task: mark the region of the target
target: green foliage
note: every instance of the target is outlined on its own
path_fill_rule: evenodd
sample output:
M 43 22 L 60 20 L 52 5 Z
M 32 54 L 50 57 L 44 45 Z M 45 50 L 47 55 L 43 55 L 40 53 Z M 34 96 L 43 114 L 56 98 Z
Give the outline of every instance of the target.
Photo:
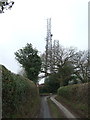
M 62 86 L 64 87 L 60 87 L 58 90 L 58 94 L 68 99 L 74 98 L 72 97 L 73 93 L 75 95 L 77 91 L 76 90 L 78 89 L 74 89 L 73 86 Z M 75 86 L 75 88 L 76 88 L 76 87 Z M 72 89 L 73 89 L 73 90 L 72 91 Z
M 0 6 L 4 5 L 3 4 L 0 0 Z
M 86 116 L 88 116 L 88 101 L 89 103 L 88 99 L 89 95 L 88 97 L 88 91 L 89 91 L 88 87 L 90 84 L 90 83 L 85 83 L 83 84 L 79 84 L 64 86 L 59 88 L 58 91 L 58 96 L 60 96 L 60 100 L 62 98 L 66 100 L 66 102 L 67 100 L 70 105 L 71 103 L 71 105 L 76 111 L 79 110 L 79 113 L 84 114 Z
M 52 93 L 56 92 L 59 87 L 60 87 L 60 83 L 57 77 L 57 74 L 53 74 L 51 75 L 47 78 L 46 78 L 45 82 L 45 86 L 47 89 L 47 91 Z
M 69 80 L 73 79 L 72 78 L 72 74 L 74 73 L 74 66 L 71 64 L 73 63 L 70 63 L 69 61 L 64 64 L 62 65 L 64 66 L 60 66 L 59 64 L 58 75 L 60 83 L 60 86 L 64 86 L 68 85 Z
M 45 85 L 44 89 L 47 88 L 45 89 L 49 92 L 56 92 L 57 90 L 60 86 L 64 86 L 68 85 L 69 80 L 72 80 L 72 75 L 74 71 L 73 66 L 70 62 L 66 62 L 66 63 L 62 65 L 64 66 L 60 66 L 59 64 L 58 68 L 59 66 L 58 71 L 59 72 L 51 74 L 50 76 L 45 79 Z
M 58 90 L 58 94 L 62 96 L 63 97 L 67 98 L 69 100 L 76 100 L 85 102 L 87 100 L 88 94 L 88 83 L 84 83 L 86 84 L 79 84 L 64 86 L 59 88 Z M 89 84 L 90 84 L 90 83 L 89 82 Z M 84 96 L 84 97 L 83 98 L 83 96 Z
M 23 77 L 19 75 L 14 74 L 9 71 L 3 66 L 2 67 L 2 110 L 3 110 L 2 112 L 3 118 L 26 118 L 35 117 L 37 110 L 38 112 L 39 104 L 39 97 L 38 90 L 35 84 L 31 81 L 26 78 Z M 1 67 L 0 69 L 1 71 Z
M 39 56 L 38 55 L 38 51 L 35 49 L 33 49 L 32 44 L 28 44 L 27 42 L 27 45 L 23 48 L 19 50 L 16 52 L 15 53 L 16 57 L 15 57 L 17 61 L 21 64 L 23 68 L 25 68 L 26 73 L 28 78 L 36 83 L 38 78 L 38 75 L 41 69 L 41 60 Z
M 50 108 L 50 111 L 53 118 L 63 118 L 63 116 L 60 110 L 57 105 L 48 98 L 47 101 L 48 99 L 48 104 Z
M 47 94 L 49 92 L 47 87 L 45 85 L 40 87 L 39 88 L 39 92 L 40 94 L 45 93 Z
M 79 82 L 77 81 L 84 83 L 89 82 L 89 72 L 88 65 L 89 67 L 88 58 L 88 52 L 87 50 L 83 51 L 77 51 L 77 49 L 73 47 L 66 48 L 59 44 L 59 41 L 55 40 L 53 44 L 52 45 L 52 53 L 50 52 L 49 51 L 46 55 L 45 51 L 41 56 L 42 62 L 42 71 L 46 73 L 44 74 L 47 75 L 47 76 L 53 73 L 58 73 L 58 77 L 60 82 L 60 86 L 64 86 L 68 85 L 68 82 L 73 81 L 70 83 L 76 84 Z M 77 77 L 72 77 L 72 76 L 76 76 Z M 48 52 L 48 49 L 47 50 Z
M 59 88 L 58 91 L 58 95 L 59 95 L 65 98 L 70 101 L 75 101 L 80 103 L 81 102 L 84 104 L 88 103 L 88 84 L 90 84 L 90 83 L 85 83 L 83 84 L 79 84 L 64 86 Z

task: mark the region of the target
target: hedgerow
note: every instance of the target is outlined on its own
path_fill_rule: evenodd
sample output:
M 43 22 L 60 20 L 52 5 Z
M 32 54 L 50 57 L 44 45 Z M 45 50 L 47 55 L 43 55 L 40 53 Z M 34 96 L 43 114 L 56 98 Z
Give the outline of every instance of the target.
M 5 118 L 28 118 L 35 117 L 39 108 L 39 97 L 38 90 L 36 86 L 32 81 L 17 74 L 17 75 L 13 73 L 12 73 L 3 66 L 1 67 L 0 68 L 2 68 L 2 117 Z
M 68 101 L 66 102 L 82 115 L 86 116 L 86 118 L 89 114 L 90 115 L 89 111 L 88 113 L 89 108 L 88 110 L 89 100 L 89 92 L 90 86 L 89 88 L 90 84 L 90 81 L 89 83 L 79 84 L 70 85 L 61 87 L 58 89 L 58 93 L 59 99 L 64 99 L 62 100 Z

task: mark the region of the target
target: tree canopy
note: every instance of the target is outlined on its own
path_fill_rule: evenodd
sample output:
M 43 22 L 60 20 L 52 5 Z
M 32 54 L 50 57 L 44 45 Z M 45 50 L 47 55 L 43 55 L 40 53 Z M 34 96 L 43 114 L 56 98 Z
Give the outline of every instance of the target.
M 11 9 L 14 3 L 14 1 L 7 2 L 9 1 L 7 0 L 1 0 L 0 3 L 0 13 L 4 13 L 4 10 Z
M 38 54 L 38 51 L 37 50 L 33 48 L 31 42 L 29 45 L 27 42 L 27 45 L 21 49 L 20 49 L 16 52 L 15 53 L 16 58 L 15 56 L 16 59 L 21 65 L 25 70 L 26 73 L 28 78 L 36 83 L 38 79 L 38 75 L 41 69 L 41 59 Z
M 60 86 L 60 82 L 58 78 L 56 73 L 55 73 L 51 75 L 45 79 L 45 86 L 47 90 L 47 92 L 51 92 L 52 93 L 57 92 L 57 90 Z
M 54 44 L 52 44 L 52 59 L 50 59 L 50 56 L 48 56 L 47 63 L 46 65 L 46 55 L 45 51 L 41 56 L 42 62 L 42 72 L 44 72 L 44 74 L 47 70 L 47 74 L 45 75 L 53 75 L 51 76 L 56 80 L 58 80 L 59 78 L 60 86 L 64 86 L 69 84 L 69 82 L 74 81 L 71 83 L 75 84 L 80 83 L 78 82 L 84 83 L 89 81 L 89 72 L 88 65 L 89 67 L 88 57 L 88 53 L 87 49 L 86 51 L 76 51 L 78 50 L 74 47 L 72 47 L 66 48 L 59 44 L 59 41 L 54 41 Z M 48 77 L 48 78 L 51 83 L 51 77 Z M 52 70 L 52 72 L 50 68 L 54 68 Z M 56 76 L 55 74 L 57 74 L 57 76 Z M 54 74 L 55 76 L 55 78 L 54 78 Z M 46 80 L 48 81 L 47 78 Z

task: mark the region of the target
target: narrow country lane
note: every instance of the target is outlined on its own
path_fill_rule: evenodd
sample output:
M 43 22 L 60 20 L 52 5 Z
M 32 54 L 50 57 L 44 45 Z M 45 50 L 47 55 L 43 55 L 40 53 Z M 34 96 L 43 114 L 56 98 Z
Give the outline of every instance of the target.
M 40 116 L 38 117 L 43 118 L 52 118 L 50 113 L 47 101 L 47 97 L 49 96 L 44 96 L 42 97 L 41 98 L 41 105 Z

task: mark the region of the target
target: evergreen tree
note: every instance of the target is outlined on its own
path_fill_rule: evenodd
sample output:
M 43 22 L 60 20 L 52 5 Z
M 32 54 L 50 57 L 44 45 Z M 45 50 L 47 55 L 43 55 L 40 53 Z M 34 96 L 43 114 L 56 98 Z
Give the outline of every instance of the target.
M 16 59 L 22 66 L 24 68 L 28 78 L 36 83 L 38 79 L 38 75 L 40 70 L 41 70 L 41 60 L 39 56 L 38 55 L 38 51 L 35 49 L 33 49 L 32 44 L 28 44 L 27 42 L 27 44 L 24 48 L 20 49 L 16 52 L 15 53 L 16 58 L 15 56 Z

